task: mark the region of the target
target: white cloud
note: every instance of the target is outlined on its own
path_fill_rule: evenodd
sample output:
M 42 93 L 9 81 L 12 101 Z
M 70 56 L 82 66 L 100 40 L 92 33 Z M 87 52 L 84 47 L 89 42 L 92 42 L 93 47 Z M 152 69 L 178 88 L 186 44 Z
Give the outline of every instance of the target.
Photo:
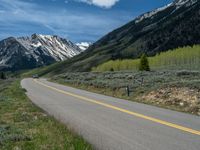
M 94 5 L 105 8 L 110 8 L 116 4 L 119 0 L 77 0 L 75 1 L 84 2 L 88 4 L 93 5 Z
M 120 25 L 122 21 L 117 16 L 110 14 L 106 15 L 104 14 L 92 13 L 88 13 L 83 11 L 79 12 L 71 10 L 63 9 L 58 10 L 54 11 L 48 9 L 44 9 L 44 8 L 33 1 L 29 0 L 30 1 L 16 0 L 0 0 L 0 8 L 6 11 L 4 14 L 0 12 L 0 37 L 4 37 L 6 32 L 12 35 L 14 28 L 16 31 L 16 33 L 23 33 L 23 30 L 30 30 L 30 32 L 33 32 L 31 24 L 34 24 L 34 28 L 37 28 L 37 25 L 43 26 L 54 34 L 60 35 L 64 37 L 69 37 L 73 40 L 80 41 L 79 38 L 86 38 L 83 40 L 90 41 L 99 38 L 103 35 Z M 27 22 L 31 26 L 26 27 Z M 106 7 L 104 4 L 102 7 Z M 107 7 L 108 9 L 108 4 Z

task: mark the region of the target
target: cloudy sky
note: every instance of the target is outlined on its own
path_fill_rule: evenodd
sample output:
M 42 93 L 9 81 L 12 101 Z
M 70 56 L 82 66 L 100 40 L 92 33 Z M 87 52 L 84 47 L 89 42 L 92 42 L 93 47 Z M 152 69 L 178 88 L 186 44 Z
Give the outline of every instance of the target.
M 75 42 L 81 42 L 83 41 L 94 42 L 107 33 L 120 26 L 132 20 L 139 15 L 145 12 L 149 11 L 167 4 L 173 0 L 0 0 L 0 39 L 6 38 L 10 36 L 16 36 L 14 37 L 25 36 L 30 35 L 34 33 L 43 34 L 58 35 L 62 37 L 67 38 Z

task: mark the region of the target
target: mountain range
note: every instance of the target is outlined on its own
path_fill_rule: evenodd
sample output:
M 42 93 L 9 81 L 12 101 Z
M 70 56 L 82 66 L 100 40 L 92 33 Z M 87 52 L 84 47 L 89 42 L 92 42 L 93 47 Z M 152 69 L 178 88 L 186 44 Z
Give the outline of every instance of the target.
M 109 33 L 93 44 L 83 53 L 77 56 L 72 59 L 68 60 L 63 63 L 61 67 L 57 67 L 57 69 L 53 72 L 72 71 L 90 71 L 94 67 L 107 61 L 111 60 L 129 58 L 133 59 L 141 56 L 141 54 L 145 53 L 149 56 L 153 56 L 161 52 L 180 47 L 191 45 L 200 44 L 200 0 L 176 0 L 171 3 L 165 6 L 146 13 L 139 16 L 132 21 L 117 29 Z
M 57 73 L 71 71 L 90 71 L 92 68 L 109 60 L 129 58 L 133 59 L 141 56 L 141 54 L 145 53 L 149 56 L 153 56 L 161 52 L 180 47 L 191 45 L 200 44 L 200 0 L 174 0 L 173 2 L 165 6 L 146 13 L 139 16 L 132 21 L 117 29 L 109 33 L 93 44 L 88 48 L 89 44 L 85 43 L 80 43 L 76 45 L 69 41 L 55 36 L 32 35 L 32 37 L 14 38 L 9 38 L 0 42 L 0 64 L 8 65 L 10 68 L 14 68 L 14 70 L 30 68 L 51 64 L 53 62 L 64 60 L 63 61 L 52 66 L 46 68 L 46 72 Z M 84 49 L 85 51 L 81 53 Z
M 76 45 L 71 42 L 71 41 L 56 36 L 44 35 L 34 34 L 30 37 L 21 37 L 17 38 L 11 37 L 4 40 L 0 41 L 0 68 L 3 70 L 18 71 L 16 70 L 30 69 L 34 68 L 51 64 L 58 61 L 63 61 L 67 59 L 71 58 L 81 53 L 83 50 Z

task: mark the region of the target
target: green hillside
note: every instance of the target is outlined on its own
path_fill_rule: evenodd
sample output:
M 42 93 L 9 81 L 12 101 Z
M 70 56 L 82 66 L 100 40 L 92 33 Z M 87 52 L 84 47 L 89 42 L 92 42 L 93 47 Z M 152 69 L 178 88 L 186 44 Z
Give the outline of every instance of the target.
M 197 2 L 190 6 L 191 7 L 184 6 L 176 10 L 176 5 L 171 6 L 163 11 L 161 11 L 154 16 L 143 20 L 141 22 L 137 22 L 134 20 L 123 26 L 109 33 L 96 42 L 87 50 L 79 55 L 72 58 L 63 62 L 52 65 L 39 70 L 41 74 L 59 74 L 65 72 L 80 72 L 91 71 L 92 68 L 97 66 L 110 60 L 123 59 L 137 59 L 141 54 L 145 52 L 149 56 L 154 56 L 159 53 L 172 49 L 179 47 L 196 45 L 200 43 L 200 16 L 199 18 L 200 10 L 200 1 Z M 176 3 L 176 1 L 173 2 Z
M 160 69 L 179 70 L 177 69 L 196 70 L 200 70 L 200 45 L 195 45 L 197 46 L 189 47 L 179 48 L 172 50 L 166 51 L 168 52 L 163 52 L 153 57 L 149 57 L 149 61 L 151 69 L 155 70 Z M 115 71 L 128 70 L 138 70 L 139 61 L 141 60 L 137 59 L 126 59 L 124 60 L 117 60 L 113 61 L 113 60 L 107 62 L 92 69 L 94 71 L 101 72 L 105 71 L 109 71 L 113 70 Z

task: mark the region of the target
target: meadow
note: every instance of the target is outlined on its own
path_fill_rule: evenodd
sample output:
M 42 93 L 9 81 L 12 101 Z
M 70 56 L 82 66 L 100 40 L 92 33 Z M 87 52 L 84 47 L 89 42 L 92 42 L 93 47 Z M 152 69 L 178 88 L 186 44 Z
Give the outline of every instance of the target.
M 179 48 L 172 50 L 166 51 L 168 52 L 163 52 L 153 57 L 149 57 L 149 63 L 151 70 L 184 70 L 182 69 L 189 70 L 200 70 L 200 45 L 197 45 L 192 47 L 186 46 L 188 47 Z M 117 71 L 130 70 L 134 70 L 134 71 L 138 70 L 140 59 L 132 59 L 134 60 L 128 59 L 124 59 L 126 60 L 111 60 L 98 66 L 93 68 L 92 71 L 102 72 L 107 71 Z

